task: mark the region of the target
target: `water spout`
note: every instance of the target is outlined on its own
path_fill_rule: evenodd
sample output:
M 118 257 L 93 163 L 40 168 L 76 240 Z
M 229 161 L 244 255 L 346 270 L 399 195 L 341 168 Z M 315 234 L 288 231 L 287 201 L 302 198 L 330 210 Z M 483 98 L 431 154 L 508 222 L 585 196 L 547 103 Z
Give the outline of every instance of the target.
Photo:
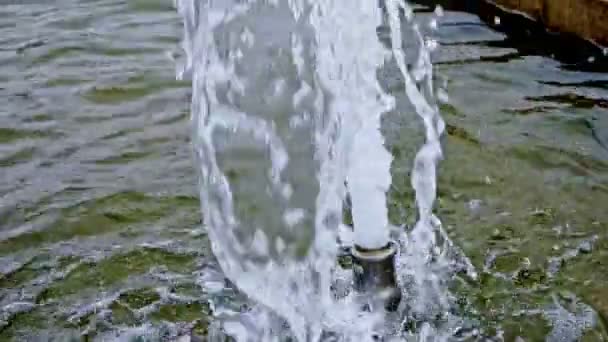
M 388 213 L 386 199 L 386 193 L 391 183 L 390 166 L 392 157 L 384 147 L 384 140 L 380 131 L 379 116 L 372 116 L 355 135 L 351 152 L 350 166 L 347 177 L 351 201 L 354 232 L 354 245 L 367 249 L 379 249 L 386 246 L 389 241 Z
M 434 166 L 439 119 L 422 94 L 412 90 L 417 81 L 403 65 L 404 61 L 399 30 L 397 1 L 388 0 L 393 49 L 388 49 L 381 43 L 377 29 L 387 17 L 376 1 L 354 0 L 340 2 L 333 0 L 177 0 L 177 6 L 184 20 L 186 60 L 180 74 L 192 76 L 192 116 L 195 130 L 194 143 L 200 168 L 202 210 L 214 253 L 223 272 L 253 303 L 253 308 L 243 313 L 227 307 L 220 310 L 229 322 L 222 328 L 240 340 L 279 341 L 284 334 L 299 341 L 316 341 L 330 332 L 339 341 L 373 341 L 379 334 L 388 334 L 385 308 L 360 309 L 370 287 L 390 289 L 388 308 L 393 311 L 400 295 L 394 266 L 403 255 L 396 244 L 391 244 L 386 196 L 391 183 L 390 169 L 392 157 L 385 147 L 380 127 L 382 116 L 396 108 L 396 99 L 379 85 L 378 72 L 390 60 L 396 60 L 406 81 L 407 96 L 426 122 L 429 141 L 416 162 L 431 160 L 416 174 L 414 185 L 422 218 L 429 219 L 434 197 Z M 356 270 L 346 272 L 337 265 L 339 232 L 343 227 L 342 214 L 347 192 L 350 196 L 354 230 L 353 258 Z M 407 260 L 408 269 L 424 270 L 422 251 L 433 241 L 423 241 L 419 249 L 412 249 L 413 262 Z M 338 283 L 352 284 L 353 272 L 357 286 L 340 297 L 333 291 Z M 422 77 L 430 82 L 431 74 Z M 425 283 L 416 284 L 424 290 Z

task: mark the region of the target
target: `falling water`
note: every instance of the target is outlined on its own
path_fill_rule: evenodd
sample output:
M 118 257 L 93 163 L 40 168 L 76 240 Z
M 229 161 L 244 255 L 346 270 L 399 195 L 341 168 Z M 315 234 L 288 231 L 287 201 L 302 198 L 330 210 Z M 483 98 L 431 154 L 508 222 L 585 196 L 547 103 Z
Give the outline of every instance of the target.
M 434 336 L 441 334 L 430 320 L 409 335 L 395 328 L 412 319 L 421 320 L 424 314 L 446 315 L 449 304 L 445 283 L 448 264 L 445 246 L 436 239 L 443 236 L 439 220 L 431 214 L 436 191 L 435 167 L 441 156 L 440 137 L 444 128 L 435 100 L 430 52 L 433 46 L 414 25 L 411 36 L 403 37 L 402 21 L 412 22 L 412 10 L 399 0 L 387 0 L 383 7 L 370 0 L 337 1 L 333 0 L 178 0 L 176 4 L 185 24 L 184 50 L 187 55 L 178 76 L 192 78 L 192 113 L 197 159 L 199 163 L 202 210 L 214 253 L 225 276 L 255 304 L 247 310 L 218 305 L 215 311 L 225 319 L 222 329 L 240 341 L 278 341 L 292 335 L 299 341 L 337 340 L 342 341 L 372 341 L 376 334 L 398 338 Z M 382 115 L 395 109 L 395 99 L 381 88 L 376 74 L 387 62 L 396 65 L 403 79 L 406 95 L 424 124 L 426 141 L 415 157 L 412 178 L 418 210 L 418 222 L 407 235 L 400 234 L 401 253 L 396 264 L 406 300 L 394 325 L 388 324 L 391 319 L 373 305 L 362 311 L 364 300 L 349 290 L 350 275 L 337 265 L 339 246 L 346 241 L 338 232 L 350 230 L 342 223 L 343 204 L 349 195 L 354 225 L 354 244 L 377 249 L 388 242 L 390 231 L 387 215 L 386 193 L 391 183 L 390 166 L 393 157 L 385 149 L 380 127 Z M 383 24 L 390 28 L 390 43 L 382 45 L 376 29 Z M 403 39 L 419 43 L 413 59 L 405 52 Z

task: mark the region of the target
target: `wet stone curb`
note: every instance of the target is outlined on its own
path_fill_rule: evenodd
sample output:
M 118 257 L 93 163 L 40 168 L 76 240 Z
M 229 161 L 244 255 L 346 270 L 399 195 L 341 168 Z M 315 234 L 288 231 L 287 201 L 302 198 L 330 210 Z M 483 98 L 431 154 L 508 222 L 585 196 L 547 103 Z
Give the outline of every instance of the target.
M 512 10 L 517 11 L 541 23 L 549 30 L 574 34 L 590 41 L 600 46 L 608 47 L 608 0 L 483 0 L 488 4 L 502 7 L 503 10 Z
M 523 55 L 545 55 L 565 63 L 575 69 L 602 72 L 608 72 L 608 0 L 413 0 L 413 2 L 429 7 L 438 5 L 447 10 L 468 12 L 476 15 L 491 28 L 504 33 L 508 36 L 508 40 L 505 44 L 515 48 Z

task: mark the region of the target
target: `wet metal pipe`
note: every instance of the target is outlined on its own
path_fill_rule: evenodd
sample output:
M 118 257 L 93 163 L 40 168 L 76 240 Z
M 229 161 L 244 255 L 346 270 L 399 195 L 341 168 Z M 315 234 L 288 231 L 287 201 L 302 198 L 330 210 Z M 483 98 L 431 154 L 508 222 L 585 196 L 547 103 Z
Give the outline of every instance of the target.
M 354 282 L 355 290 L 361 293 L 378 294 L 383 294 L 384 306 L 387 311 L 395 311 L 398 307 L 401 300 L 401 292 L 397 284 L 396 278 L 395 261 L 398 249 L 396 243 L 391 241 L 384 247 L 377 249 L 366 249 L 356 245 L 352 248 L 351 252 L 353 263 Z

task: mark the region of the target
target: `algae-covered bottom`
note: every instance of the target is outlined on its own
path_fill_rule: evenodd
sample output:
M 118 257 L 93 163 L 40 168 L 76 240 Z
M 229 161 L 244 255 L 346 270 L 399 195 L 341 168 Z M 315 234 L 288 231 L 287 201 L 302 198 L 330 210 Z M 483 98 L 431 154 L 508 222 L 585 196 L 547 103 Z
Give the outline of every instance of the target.
M 108 0 L 72 0 L 60 2 L 33 0 L 1 6 L 0 11 L 0 341 L 91 339 L 146 336 L 165 340 L 193 331 L 204 336 L 210 320 L 209 298 L 231 300 L 203 279 L 215 266 L 201 221 L 195 168 L 191 157 L 189 117 L 190 84 L 175 81 L 173 55 L 181 34 L 181 24 L 169 0 L 130 1 Z M 556 339 L 595 341 L 606 340 L 605 328 L 608 317 L 608 138 L 608 75 L 574 70 L 547 57 L 524 55 L 511 47 L 507 38 L 485 27 L 475 16 L 447 11 L 436 34 L 442 46 L 435 58 L 438 82 L 446 79 L 451 102 L 441 108 L 447 123 L 445 157 L 440 166 L 436 211 L 452 239 L 471 259 L 479 274 L 478 280 L 456 278 L 452 288 L 460 308 L 486 336 L 503 336 L 505 341 Z M 398 225 L 415 220 L 410 177 L 412 158 L 421 141 L 421 125 L 415 114 L 408 111 L 396 71 L 388 69 L 381 72 L 382 82 L 398 98 L 401 112 L 386 116 L 384 124 L 388 147 L 394 155 L 390 210 L 391 221 Z M 423 9 L 419 20 L 429 20 Z

